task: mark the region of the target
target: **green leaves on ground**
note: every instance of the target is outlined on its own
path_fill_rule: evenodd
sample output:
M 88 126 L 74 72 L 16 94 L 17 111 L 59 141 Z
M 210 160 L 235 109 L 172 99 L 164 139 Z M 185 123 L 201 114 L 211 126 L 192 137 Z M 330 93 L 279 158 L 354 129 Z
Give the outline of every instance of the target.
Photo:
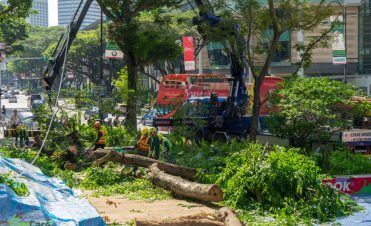
M 321 170 L 311 159 L 298 153 L 298 149 L 289 149 L 277 146 L 270 148 L 266 148 L 259 144 L 249 144 L 242 150 L 237 152 L 230 157 L 226 159 L 227 165 L 217 181 L 223 189 L 226 203 L 235 208 L 245 210 L 250 210 L 253 203 L 259 203 L 260 208 L 271 213 L 282 215 L 294 215 L 299 223 L 304 219 L 314 219 L 321 222 L 331 220 L 338 216 L 346 215 L 356 210 L 357 205 L 346 196 L 339 194 L 336 190 L 321 184 Z
M 12 178 L 10 174 L 1 174 L 0 172 L 0 184 L 4 184 L 8 186 L 10 188 L 19 196 L 26 196 L 29 194 L 29 190 L 28 189 L 24 183 L 18 182 L 13 179 Z

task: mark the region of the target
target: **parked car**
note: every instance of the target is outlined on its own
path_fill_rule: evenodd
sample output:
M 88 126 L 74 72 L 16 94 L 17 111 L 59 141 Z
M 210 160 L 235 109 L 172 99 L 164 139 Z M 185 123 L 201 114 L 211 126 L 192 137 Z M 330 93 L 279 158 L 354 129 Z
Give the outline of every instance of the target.
M 94 116 L 99 116 L 99 109 L 98 107 L 93 107 L 91 110 L 87 110 L 84 115 L 84 119 L 87 120 L 91 117 Z
M 152 112 L 146 113 L 144 114 L 142 118 L 142 124 L 146 126 L 149 125 L 147 126 L 152 126 L 153 124 L 153 120 L 156 116 L 156 111 L 154 110 L 150 111 Z
M 43 104 L 44 104 L 44 100 L 40 94 L 32 94 L 29 98 L 29 103 L 28 103 L 30 108 L 32 108 L 32 109 L 37 107 Z
M 10 96 L 9 99 L 9 103 L 17 103 L 17 98 L 14 94 L 13 96 Z
M 12 93 L 15 95 L 20 95 L 20 91 L 18 89 L 14 89 L 13 91 L 12 89 Z
M 24 111 L 26 112 L 19 112 L 18 114 L 21 120 L 22 124 L 24 124 L 28 130 L 34 130 L 38 129 L 38 123 L 35 116 L 32 112 Z
M 7 99 L 8 99 L 12 96 L 14 96 L 9 92 L 8 92 L 4 94 L 4 98 Z

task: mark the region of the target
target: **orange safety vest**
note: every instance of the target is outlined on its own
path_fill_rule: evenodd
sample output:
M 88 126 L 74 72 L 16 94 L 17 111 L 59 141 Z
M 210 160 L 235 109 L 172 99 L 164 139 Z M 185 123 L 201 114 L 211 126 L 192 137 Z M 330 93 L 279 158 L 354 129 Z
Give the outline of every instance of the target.
M 139 145 L 139 149 L 143 151 L 147 151 L 148 152 L 150 147 L 149 146 L 148 142 L 149 138 L 148 134 L 147 136 L 143 136 L 143 134 L 140 138 Z
M 97 140 L 96 144 L 106 144 L 106 136 L 105 131 L 102 130 L 98 131 L 102 133 L 102 135 L 98 141 Z

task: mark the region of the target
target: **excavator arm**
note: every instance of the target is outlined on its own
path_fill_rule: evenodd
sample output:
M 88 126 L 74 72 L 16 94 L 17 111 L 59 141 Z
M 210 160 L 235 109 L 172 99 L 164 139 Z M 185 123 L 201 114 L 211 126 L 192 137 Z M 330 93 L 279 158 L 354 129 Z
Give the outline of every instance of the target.
M 49 61 L 48 65 L 43 74 L 43 78 L 42 82 L 45 89 L 50 92 L 52 86 L 54 81 L 60 74 L 61 69 L 63 65 L 64 59 L 69 49 L 79 30 L 84 19 L 93 0 L 81 0 L 81 1 L 68 27 L 66 32 L 62 35 L 55 49 L 54 50 L 50 60 Z
M 240 32 L 240 26 L 236 24 L 229 28 L 229 26 L 225 26 L 223 18 L 216 15 L 211 5 L 208 0 L 194 0 L 199 9 L 199 17 L 194 18 L 194 24 L 200 28 L 202 24 L 212 27 L 219 27 L 223 33 L 224 32 L 228 35 L 232 35 L 235 40 L 234 44 L 230 43 L 230 51 L 229 55 L 230 59 L 230 65 L 231 76 L 230 83 L 231 87 L 230 90 L 230 94 L 227 101 L 226 110 L 226 117 L 230 118 L 234 118 L 239 117 L 244 114 L 248 101 L 247 90 L 245 86 L 245 80 L 246 76 L 243 64 L 246 64 L 246 61 L 244 49 L 246 48 L 246 43 L 243 37 Z M 202 33 L 202 28 L 198 31 Z M 202 35 L 206 36 L 205 34 Z

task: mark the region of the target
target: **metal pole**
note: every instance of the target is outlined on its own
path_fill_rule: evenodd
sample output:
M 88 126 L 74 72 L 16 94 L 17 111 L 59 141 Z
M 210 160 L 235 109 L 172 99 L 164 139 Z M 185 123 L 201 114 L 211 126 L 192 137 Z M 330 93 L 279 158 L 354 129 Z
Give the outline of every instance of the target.
M 99 90 L 99 114 L 100 122 L 103 123 L 103 113 L 101 109 L 102 105 L 102 101 L 101 97 L 103 93 L 103 12 L 101 9 L 100 20 L 101 18 L 100 24 L 101 28 L 100 29 L 100 51 L 101 49 L 100 56 L 101 54 L 100 61 L 100 77 L 99 82 L 101 87 Z
M 201 51 L 200 49 L 198 56 L 199 60 L 199 74 L 202 74 L 203 72 L 203 59 L 202 52 L 203 52 L 201 47 Z
M 342 11 L 344 27 L 344 39 L 346 59 L 344 66 L 344 75 L 343 82 L 346 83 L 347 83 L 347 48 L 347 18 L 346 13 L 347 15 L 346 6 L 346 0 L 343 0 L 343 4 L 335 0 L 332 1 L 327 3 L 326 6 L 328 6 L 333 3 L 335 3 L 339 6 L 341 7 Z
M 347 62 L 348 64 L 347 56 L 348 52 L 347 54 L 347 14 L 346 7 L 346 3 L 345 1 L 347 0 L 344 0 L 343 8 L 343 12 L 344 28 L 344 35 L 345 49 L 346 61 L 344 65 L 344 83 L 347 83 Z
M 297 33 L 297 40 L 298 44 L 302 45 L 303 43 L 304 45 L 304 33 L 302 29 L 300 29 Z M 297 62 L 300 62 L 302 59 L 303 50 L 300 48 L 301 49 L 297 51 Z M 303 66 L 300 66 L 300 69 L 298 70 L 298 74 L 300 77 L 304 77 L 304 70 Z

